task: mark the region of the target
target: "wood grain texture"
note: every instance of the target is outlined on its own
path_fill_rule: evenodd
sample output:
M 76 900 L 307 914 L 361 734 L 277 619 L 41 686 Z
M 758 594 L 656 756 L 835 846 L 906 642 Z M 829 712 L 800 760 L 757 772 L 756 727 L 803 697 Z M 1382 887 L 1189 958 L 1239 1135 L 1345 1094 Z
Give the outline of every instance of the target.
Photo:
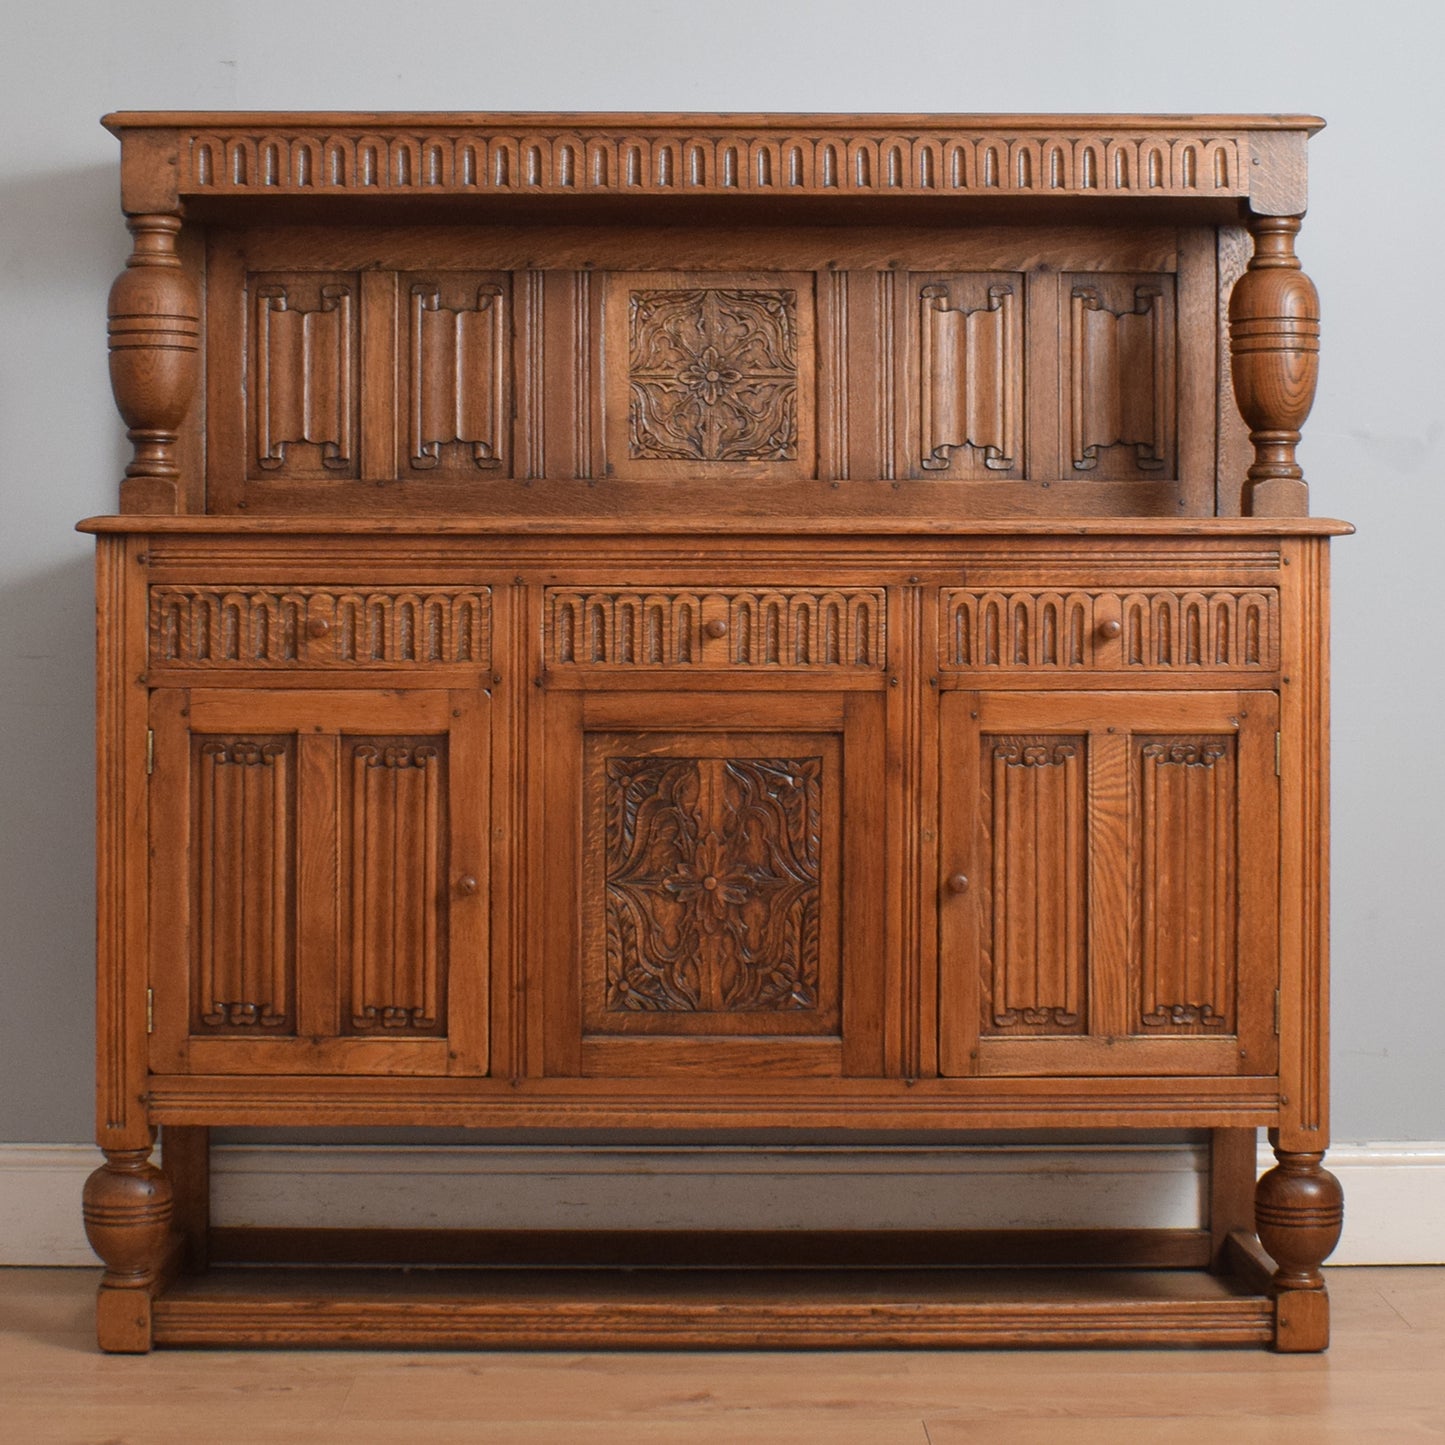
M 262 115 L 113 116 L 136 251 L 111 300 L 115 394 L 137 447 L 118 518 L 91 519 L 100 559 L 98 1133 L 109 1159 L 92 1181 L 88 1213 L 111 1272 L 98 1309 L 104 1347 L 140 1351 L 156 1341 L 673 1346 L 1251 1342 L 1322 1349 L 1329 1310 L 1317 1276 L 1331 1223 L 1325 1071 L 1325 543 L 1347 526 L 1306 516 L 1294 448 L 1313 388 L 1318 307 L 1293 255 L 1312 117 Z M 909 1254 L 904 1272 L 692 1274 L 676 1240 L 666 1275 L 492 1274 L 489 1280 L 197 1273 L 209 1252 L 207 1129 L 398 1126 L 643 1131 L 1213 1129 L 1208 1225 L 1181 1241 L 1085 1240 L 1094 1263 L 1215 1266 L 1221 1274 L 956 1275 Z M 1282 1162 L 1260 1191 L 1255 1240 L 1246 1141 L 1272 1129 Z M 1057 1262 L 1079 1241 L 1045 1236 L 1028 1249 Z M 173 1142 L 158 1173 L 148 1154 L 158 1125 Z M 978 1244 L 1017 1262 L 1019 1239 Z

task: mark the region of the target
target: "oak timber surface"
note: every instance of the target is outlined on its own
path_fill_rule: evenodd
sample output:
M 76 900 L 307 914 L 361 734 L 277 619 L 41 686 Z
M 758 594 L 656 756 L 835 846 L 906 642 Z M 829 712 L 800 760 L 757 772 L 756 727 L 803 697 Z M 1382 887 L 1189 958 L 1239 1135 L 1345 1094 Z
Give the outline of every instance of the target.
M 92 1346 L 94 1270 L 0 1270 L 0 1387 L 7 1437 L 25 1445 L 93 1445 L 101 1440 L 137 1445 L 440 1445 L 553 1445 L 562 1440 L 617 1445 L 920 1445 L 1057 1445 L 1062 1438 L 1085 1445 L 1217 1445 L 1222 1438 L 1245 1445 L 1382 1445 L 1445 1440 L 1438 1362 L 1445 1353 L 1445 1269 L 1356 1269 L 1328 1270 L 1336 1324 L 1336 1342 L 1327 1356 L 1277 1356 L 1255 1350 L 1052 1352 L 666 1353 L 641 1361 L 633 1354 L 328 1352 L 162 1351 L 144 1359 L 98 1356 Z

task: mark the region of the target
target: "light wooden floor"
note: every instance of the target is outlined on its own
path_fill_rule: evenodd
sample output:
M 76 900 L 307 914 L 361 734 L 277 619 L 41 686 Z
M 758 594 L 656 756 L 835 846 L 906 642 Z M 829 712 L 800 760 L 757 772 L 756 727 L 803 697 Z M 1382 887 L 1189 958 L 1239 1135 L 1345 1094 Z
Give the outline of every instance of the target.
M 95 1274 L 82 1270 L 0 1270 L 0 1440 L 6 1445 L 433 1445 L 571 1445 L 1074 1445 L 1195 1442 L 1228 1445 L 1445 1440 L 1445 1269 L 1356 1269 L 1330 1271 L 1335 1343 L 1326 1356 L 1276 1356 L 1262 1351 L 908 1352 L 683 1354 L 230 1352 L 170 1351 L 143 1357 L 104 1357 L 93 1350 L 90 1313 Z

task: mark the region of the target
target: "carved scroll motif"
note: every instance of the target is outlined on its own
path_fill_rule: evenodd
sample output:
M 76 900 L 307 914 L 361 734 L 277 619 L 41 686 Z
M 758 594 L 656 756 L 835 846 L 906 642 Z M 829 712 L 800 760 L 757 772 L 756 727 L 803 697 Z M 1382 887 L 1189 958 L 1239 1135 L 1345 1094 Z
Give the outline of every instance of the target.
M 1149 1033 L 1228 1032 L 1233 1026 L 1236 959 L 1234 920 L 1237 910 L 1237 803 L 1233 737 L 1153 738 L 1138 742 L 1139 811 L 1138 815 L 1140 1028 Z
M 319 447 L 321 468 L 338 473 L 352 470 L 356 451 L 353 360 L 357 346 L 354 286 L 346 281 L 321 284 L 316 307 L 297 306 L 293 284 L 275 283 L 257 285 L 254 297 L 255 460 L 263 471 L 291 470 L 287 448 L 302 443 Z
M 1008 737 L 985 741 L 985 774 L 990 792 L 986 804 L 991 821 L 991 875 L 989 879 L 988 983 L 984 999 L 983 1031 L 993 1034 L 1083 1033 L 1086 967 L 1087 850 L 1085 740 L 1081 737 Z
M 981 452 L 985 468 L 1004 472 L 1014 466 L 1018 450 L 1017 417 L 1017 354 L 1016 297 L 1012 286 L 989 286 L 987 308 L 949 308 L 950 290 L 945 284 L 929 284 L 920 290 L 920 432 L 921 466 L 929 471 L 949 468 L 953 449 L 968 446 Z
M 392 738 L 347 740 L 349 791 L 344 808 L 347 824 L 343 846 L 343 946 L 347 948 L 351 1028 L 353 1032 L 436 1033 L 442 1016 L 445 963 L 445 805 L 443 740 Z
M 815 1010 L 819 1003 L 819 928 L 822 784 L 822 759 L 613 758 L 606 765 L 606 1007 L 609 1011 L 732 1012 Z
M 1159 472 L 1173 465 L 1175 417 L 1172 295 L 1162 282 L 1134 286 L 1134 309 L 1118 312 L 1109 308 L 1099 285 L 1075 285 L 1071 291 L 1070 412 L 1070 456 L 1075 471 L 1092 471 L 1100 465 L 1100 451 L 1117 446 L 1134 448 L 1133 470 Z
M 628 315 L 629 388 L 628 443 L 632 458 L 706 462 L 795 460 L 799 455 L 797 293 L 791 290 L 685 288 L 630 291 Z
M 442 461 L 444 449 L 459 444 L 468 449 L 472 466 L 483 471 L 501 468 L 507 329 L 503 287 L 486 283 L 476 288 L 474 306 L 465 309 L 443 306 L 440 288 L 422 281 L 410 287 L 410 355 L 411 373 L 409 466 L 418 469 L 435 469 Z
M 293 744 L 289 738 L 267 737 L 198 739 L 195 757 L 194 873 L 195 1002 L 192 1027 L 202 1031 L 291 1032 L 295 973 L 293 918 L 294 790 Z

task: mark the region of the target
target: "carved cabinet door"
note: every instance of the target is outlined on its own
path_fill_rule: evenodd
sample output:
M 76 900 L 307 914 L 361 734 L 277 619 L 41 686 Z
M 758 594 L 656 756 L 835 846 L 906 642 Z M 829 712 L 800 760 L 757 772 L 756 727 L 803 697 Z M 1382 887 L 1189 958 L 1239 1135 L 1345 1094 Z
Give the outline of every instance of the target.
M 1279 786 L 1276 774 L 1277 698 L 1266 692 L 1111 694 L 959 691 L 942 698 L 940 1057 L 945 1075 L 1119 1074 L 1206 1075 L 1272 1073 L 1277 1059 L 1274 1001 L 1278 980 Z
M 153 696 L 154 768 L 150 782 L 152 1067 L 155 1072 L 482 1073 L 488 1061 L 487 698 L 480 692 L 245 691 L 164 689 Z
M 878 692 L 560 692 L 547 698 L 544 859 L 539 910 L 545 989 L 543 1056 L 546 1073 L 575 1076 L 875 1076 L 882 1069 L 884 829 L 883 694 Z

